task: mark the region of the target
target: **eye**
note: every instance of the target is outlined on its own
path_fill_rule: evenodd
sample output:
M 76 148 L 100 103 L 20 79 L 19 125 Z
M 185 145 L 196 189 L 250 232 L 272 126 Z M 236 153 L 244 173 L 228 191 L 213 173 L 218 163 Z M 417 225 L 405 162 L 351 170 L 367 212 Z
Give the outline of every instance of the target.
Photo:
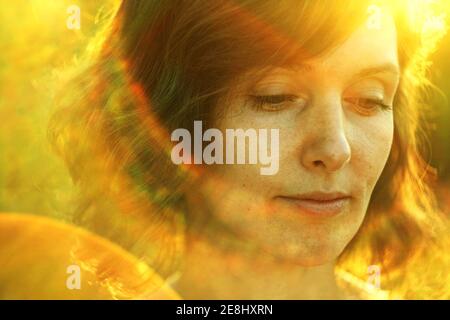
M 260 111 L 264 111 L 275 112 L 280 111 L 288 107 L 293 105 L 302 107 L 306 104 L 306 100 L 303 98 L 295 95 L 283 94 L 278 95 L 250 95 L 250 97 L 256 110 Z
M 374 98 L 362 98 L 356 97 L 354 98 L 345 98 L 344 101 L 352 105 L 358 112 L 363 114 L 364 115 L 370 115 L 374 113 L 379 110 L 391 110 L 392 106 L 387 104 L 382 100 L 384 99 Z

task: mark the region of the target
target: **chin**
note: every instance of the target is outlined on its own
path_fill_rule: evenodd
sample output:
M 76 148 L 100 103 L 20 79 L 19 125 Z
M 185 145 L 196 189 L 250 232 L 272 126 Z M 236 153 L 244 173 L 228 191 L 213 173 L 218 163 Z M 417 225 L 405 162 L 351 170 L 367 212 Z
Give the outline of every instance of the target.
M 287 263 L 304 267 L 315 267 L 332 263 L 338 258 L 345 248 L 346 243 L 329 243 L 318 240 L 317 242 L 306 245 L 298 243 L 292 243 L 289 247 L 285 245 L 273 246 L 266 246 L 264 249 L 267 253 L 278 259 Z

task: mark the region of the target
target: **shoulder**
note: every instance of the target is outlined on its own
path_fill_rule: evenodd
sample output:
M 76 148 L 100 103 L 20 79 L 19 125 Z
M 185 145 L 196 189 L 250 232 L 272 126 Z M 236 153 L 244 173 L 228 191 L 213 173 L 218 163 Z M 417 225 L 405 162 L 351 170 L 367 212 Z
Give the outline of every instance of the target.
M 5 299 L 179 299 L 178 295 L 146 264 L 105 238 L 100 237 L 81 228 L 49 218 L 35 215 L 22 214 L 0 213 L 0 298 Z

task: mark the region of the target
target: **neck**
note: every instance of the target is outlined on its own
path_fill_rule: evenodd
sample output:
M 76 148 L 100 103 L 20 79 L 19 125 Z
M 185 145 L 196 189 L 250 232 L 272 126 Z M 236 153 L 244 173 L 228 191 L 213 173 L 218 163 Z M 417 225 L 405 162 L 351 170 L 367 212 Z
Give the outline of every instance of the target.
M 334 262 L 316 267 L 304 267 L 280 260 L 260 251 L 251 253 L 247 250 L 225 249 L 210 239 L 190 234 L 187 238 L 187 244 L 184 265 L 181 276 L 173 288 L 185 299 L 343 299 L 344 296 L 336 284 L 334 272 Z

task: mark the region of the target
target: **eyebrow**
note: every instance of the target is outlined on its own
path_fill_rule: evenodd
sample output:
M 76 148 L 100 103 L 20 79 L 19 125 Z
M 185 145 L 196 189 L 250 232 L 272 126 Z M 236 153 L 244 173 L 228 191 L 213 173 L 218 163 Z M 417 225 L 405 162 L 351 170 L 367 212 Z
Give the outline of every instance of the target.
M 384 73 L 389 73 L 395 76 L 400 76 L 400 69 L 396 64 L 392 63 L 386 63 L 378 66 L 368 67 L 361 70 L 356 73 L 353 77 L 356 78 L 361 78 Z M 297 65 L 287 67 L 287 69 L 306 72 L 312 71 L 315 69 L 313 65 L 307 64 L 295 64 Z
M 382 65 L 373 67 L 366 68 L 359 71 L 355 76 L 356 77 L 365 77 L 383 73 L 390 73 L 396 76 L 400 76 L 400 71 L 398 66 L 392 63 L 387 63 Z

